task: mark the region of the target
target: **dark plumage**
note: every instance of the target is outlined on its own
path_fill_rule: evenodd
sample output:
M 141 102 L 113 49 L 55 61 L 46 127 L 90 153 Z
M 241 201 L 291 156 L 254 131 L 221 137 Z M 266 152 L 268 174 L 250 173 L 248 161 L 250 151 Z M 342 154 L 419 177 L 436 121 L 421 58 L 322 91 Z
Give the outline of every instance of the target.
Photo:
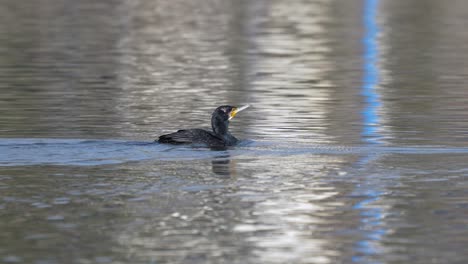
M 235 145 L 238 141 L 234 136 L 230 134 L 228 130 L 229 126 L 229 120 L 233 118 L 237 113 L 247 108 L 248 105 L 239 108 L 227 105 L 217 107 L 214 111 L 211 118 L 212 132 L 201 129 L 193 129 L 179 130 L 176 132 L 160 136 L 158 140 L 159 143 L 175 144 L 202 144 L 211 147 L 223 147 Z

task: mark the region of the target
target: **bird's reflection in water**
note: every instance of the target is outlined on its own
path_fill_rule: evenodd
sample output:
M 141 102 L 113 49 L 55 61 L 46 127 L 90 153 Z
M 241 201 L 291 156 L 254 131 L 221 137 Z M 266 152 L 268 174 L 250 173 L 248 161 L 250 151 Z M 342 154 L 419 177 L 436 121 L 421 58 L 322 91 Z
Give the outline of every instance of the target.
M 236 165 L 235 161 L 230 159 L 230 155 L 228 153 L 224 153 L 220 155 L 215 157 L 212 161 L 212 172 L 216 174 L 226 178 L 235 176 L 237 175 L 236 170 Z

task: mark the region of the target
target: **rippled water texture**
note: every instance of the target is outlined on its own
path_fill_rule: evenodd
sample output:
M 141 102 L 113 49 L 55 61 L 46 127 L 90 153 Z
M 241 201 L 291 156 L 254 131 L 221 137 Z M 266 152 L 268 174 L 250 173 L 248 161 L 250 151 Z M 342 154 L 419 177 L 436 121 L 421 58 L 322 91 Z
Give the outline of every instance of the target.
M 337 263 L 465 263 L 468 258 L 468 97 L 468 33 L 468 2 L 463 0 L 444 1 L 432 0 L 331 0 L 249 1 L 199 0 L 111 1 L 27 0 L 0 3 L 0 263 Z M 208 127 L 212 109 L 221 104 L 243 105 L 253 105 L 231 121 L 231 132 L 242 140 L 239 146 L 219 151 L 196 147 L 175 147 L 152 142 L 158 135 L 182 128 Z

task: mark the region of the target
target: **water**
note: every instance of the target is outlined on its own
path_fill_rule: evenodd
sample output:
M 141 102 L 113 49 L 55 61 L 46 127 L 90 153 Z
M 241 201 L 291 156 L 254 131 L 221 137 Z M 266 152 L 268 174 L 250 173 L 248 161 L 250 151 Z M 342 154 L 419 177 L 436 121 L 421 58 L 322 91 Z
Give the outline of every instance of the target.
M 468 240 L 468 123 L 468 93 L 465 82 L 468 76 L 468 36 L 465 29 L 468 18 L 467 1 L 387 1 L 383 0 L 245 1 L 88 1 L 44 0 L 1 3 L 0 13 L 0 263 L 384 263 L 466 263 Z M 176 147 L 152 143 L 156 136 L 182 128 L 209 127 L 210 112 L 219 104 L 253 105 L 232 120 L 231 131 L 242 140 L 239 146 L 222 151 L 188 147 Z

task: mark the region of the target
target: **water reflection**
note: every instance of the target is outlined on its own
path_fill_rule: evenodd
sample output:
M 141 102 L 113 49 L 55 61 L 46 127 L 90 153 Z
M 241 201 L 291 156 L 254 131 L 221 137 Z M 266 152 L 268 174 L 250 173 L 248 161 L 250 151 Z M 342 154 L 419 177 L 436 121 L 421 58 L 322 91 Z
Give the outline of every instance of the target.
M 235 161 L 236 160 L 232 161 L 230 155 L 227 153 L 217 156 L 211 161 L 212 165 L 212 172 L 218 175 L 225 177 L 235 177 L 237 176 L 236 165 Z
M 381 124 L 379 111 L 382 106 L 382 104 L 378 89 L 379 81 L 379 72 L 380 70 L 378 66 L 379 60 L 379 50 L 378 46 L 379 29 L 376 21 L 378 16 L 378 0 L 364 0 L 363 21 L 365 29 L 365 34 L 363 38 L 364 50 L 364 72 L 362 91 L 362 95 L 364 96 L 366 103 L 366 107 L 363 111 L 364 124 L 363 132 L 364 140 L 371 143 L 381 143 L 379 128 L 381 128 Z
M 320 181 L 329 173 L 348 163 L 349 159 L 343 157 L 313 156 L 306 155 L 301 157 L 271 157 L 265 169 L 263 159 L 237 159 L 237 177 L 219 177 L 213 173 L 207 175 L 205 170 L 208 165 L 205 161 L 193 162 L 176 161 L 165 164 L 158 163 L 152 165 L 164 175 L 179 166 L 191 165 L 190 169 L 178 172 L 160 193 L 149 193 L 145 200 L 136 200 L 125 210 L 129 221 L 114 235 L 125 255 L 137 257 L 141 260 L 168 261 L 189 261 L 202 262 L 232 258 L 241 261 L 254 260 L 269 263 L 283 263 L 287 262 L 304 263 L 331 263 L 336 253 L 333 243 L 326 239 L 325 231 L 331 231 L 324 228 L 331 222 L 340 222 L 337 209 L 344 205 L 336 199 L 340 192 L 331 185 Z M 312 165 L 306 161 L 311 157 L 317 161 Z M 323 170 L 324 164 L 329 164 L 332 168 Z M 278 161 L 287 161 L 287 167 Z M 347 239 L 337 239 L 338 244 Z M 308 173 L 302 172 L 303 167 L 307 169 Z
M 297 1 L 290 2 L 272 1 L 264 11 L 265 15 L 252 17 L 251 26 L 255 32 L 256 36 L 250 40 L 253 47 L 250 53 L 252 54 L 251 67 L 255 74 L 251 79 L 252 95 L 249 100 L 255 105 L 256 116 L 261 117 L 256 120 L 255 131 L 264 137 L 277 139 L 280 132 L 282 138 L 287 140 L 302 141 L 306 138 L 313 138 L 317 142 L 325 143 L 330 142 L 330 138 L 326 135 L 323 123 L 329 109 L 325 103 L 329 99 L 330 91 L 325 88 L 334 86 L 333 81 L 327 75 L 331 66 L 327 64 L 326 55 L 331 49 L 324 43 L 328 40 L 325 37 L 326 28 L 321 25 L 329 20 L 327 1 L 318 1 L 305 5 Z
M 371 144 L 382 144 L 382 122 L 380 117 L 382 105 L 381 96 L 379 93 L 380 75 L 379 60 L 381 60 L 379 53 L 380 46 L 378 40 L 380 32 L 377 22 L 379 15 L 379 0 L 364 0 L 363 13 L 363 23 L 365 31 L 363 39 L 364 51 L 364 62 L 362 94 L 365 99 L 366 105 L 363 111 L 363 140 Z M 374 256 L 382 253 L 382 249 L 380 245 L 384 235 L 388 232 L 382 225 L 384 210 L 374 205 L 382 198 L 384 185 L 377 179 L 370 179 L 369 176 L 362 178 L 365 182 L 356 188 L 355 195 L 366 197 L 352 207 L 360 212 L 362 219 L 362 223 L 360 228 L 367 231 L 363 238 L 355 244 L 357 253 L 352 259 L 353 262 L 361 263 L 370 259 Z M 381 157 L 380 155 L 365 155 L 359 162 L 359 166 L 365 168 Z

